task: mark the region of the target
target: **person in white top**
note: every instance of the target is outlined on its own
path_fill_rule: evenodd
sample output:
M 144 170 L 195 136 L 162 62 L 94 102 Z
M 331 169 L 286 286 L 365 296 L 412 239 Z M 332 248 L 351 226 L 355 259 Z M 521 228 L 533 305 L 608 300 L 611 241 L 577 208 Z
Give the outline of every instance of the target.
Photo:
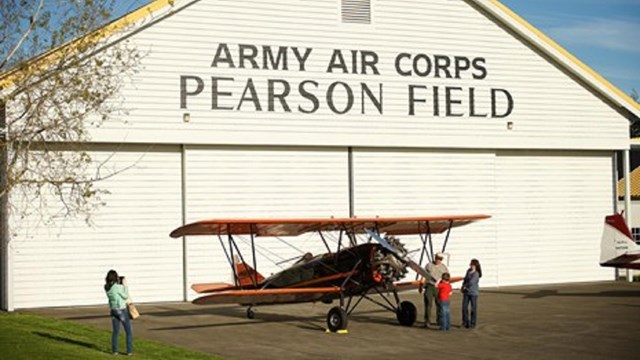
M 422 292 L 424 286 L 424 294 L 423 292 L 425 309 L 424 318 L 424 327 L 427 327 L 434 324 L 434 323 L 430 321 L 433 317 L 432 311 L 435 303 L 436 317 L 435 316 L 437 326 L 440 326 L 439 322 L 440 316 L 439 310 L 440 308 L 437 297 L 437 282 L 441 279 L 443 274 L 449 272 L 447 266 L 442 261 L 445 256 L 441 253 L 437 253 L 433 262 L 428 263 L 425 267 L 425 270 L 430 274 L 429 278 L 423 278 L 421 286 L 419 287 L 419 291 Z

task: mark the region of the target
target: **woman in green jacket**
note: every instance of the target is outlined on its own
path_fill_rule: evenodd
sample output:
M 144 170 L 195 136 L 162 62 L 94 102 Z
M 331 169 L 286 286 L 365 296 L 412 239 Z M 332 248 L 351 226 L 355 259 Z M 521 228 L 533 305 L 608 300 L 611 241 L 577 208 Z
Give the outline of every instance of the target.
M 126 279 L 123 277 L 119 277 L 115 270 L 110 270 L 106 276 L 104 288 L 106 292 L 109 301 L 110 313 L 112 321 L 112 351 L 114 355 L 118 353 L 118 339 L 121 322 L 123 324 L 126 334 L 127 355 L 133 355 L 133 337 L 129 314 L 127 309 L 126 302 L 128 298 L 128 291 Z

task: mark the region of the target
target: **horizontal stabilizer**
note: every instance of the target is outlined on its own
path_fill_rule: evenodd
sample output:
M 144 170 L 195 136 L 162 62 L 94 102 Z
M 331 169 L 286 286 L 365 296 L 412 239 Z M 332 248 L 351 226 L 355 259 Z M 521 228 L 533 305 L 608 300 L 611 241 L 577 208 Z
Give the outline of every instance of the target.
M 205 293 L 221 291 L 228 290 L 235 288 L 235 286 L 231 284 L 225 283 L 202 283 L 198 284 L 193 284 L 191 287 L 195 292 L 200 293 Z

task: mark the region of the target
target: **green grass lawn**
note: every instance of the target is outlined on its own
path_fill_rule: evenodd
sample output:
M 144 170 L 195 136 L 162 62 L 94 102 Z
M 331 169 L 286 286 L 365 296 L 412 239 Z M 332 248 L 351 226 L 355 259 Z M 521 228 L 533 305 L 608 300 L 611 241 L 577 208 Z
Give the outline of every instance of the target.
M 0 359 L 88 359 L 113 358 L 111 351 L 111 332 L 67 321 L 27 314 L 0 312 Z M 134 358 L 139 359 L 219 359 L 212 356 L 153 341 L 139 339 L 134 337 Z M 122 356 L 126 350 L 122 328 L 121 331 L 120 351 Z

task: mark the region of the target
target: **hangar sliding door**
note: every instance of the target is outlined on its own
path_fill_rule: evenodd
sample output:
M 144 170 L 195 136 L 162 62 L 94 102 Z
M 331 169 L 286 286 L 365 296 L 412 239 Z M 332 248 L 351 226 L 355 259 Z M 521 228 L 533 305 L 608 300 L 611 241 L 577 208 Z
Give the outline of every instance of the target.
M 57 218 L 55 222 L 43 224 L 39 211 L 46 211 L 53 215 L 60 210 L 62 205 L 52 193 L 38 197 L 33 194 L 12 193 L 11 201 L 13 205 L 11 251 L 13 302 L 15 308 L 101 304 L 107 303 L 103 288 L 105 275 L 109 269 L 115 269 L 128 279 L 132 295 L 138 302 L 182 300 L 182 273 L 181 242 L 168 237 L 169 230 L 181 222 L 180 147 L 160 146 L 110 145 L 92 145 L 88 152 L 93 159 L 92 169 L 107 179 L 96 183 L 96 187 L 109 192 L 101 195 L 104 205 L 96 210 L 89 225 L 80 217 L 76 219 Z M 22 217 L 19 209 L 30 203 L 28 216 Z
M 499 285 L 572 282 L 612 279 L 612 270 L 599 267 L 599 252 L 604 216 L 612 212 L 612 153 L 584 152 L 505 152 L 498 152 L 496 177 L 498 196 L 496 218 L 498 224 L 499 254 Z
M 400 216 L 423 215 L 493 214 L 495 207 L 495 152 L 436 151 L 432 150 L 404 149 L 393 150 L 355 148 L 353 152 L 354 192 L 355 216 Z M 451 254 L 449 268 L 453 275 L 464 275 L 470 259 L 476 257 L 482 260 L 486 275 L 483 279 L 483 285 L 495 284 L 497 277 L 495 269 L 496 257 L 496 249 L 495 222 L 493 218 L 453 230 L 446 250 Z M 406 239 L 408 250 L 418 249 L 420 242 L 418 238 Z M 436 251 L 442 246 L 444 237 L 440 235 L 435 237 Z
M 347 152 L 346 148 L 248 147 L 189 147 L 185 151 L 186 207 L 186 222 L 215 218 L 259 218 L 344 217 L 349 215 Z M 227 246 L 227 237 L 220 239 L 213 236 L 193 236 L 187 238 L 187 283 L 231 281 L 231 271 L 220 243 L 221 239 Z M 318 236 L 314 234 L 293 239 L 257 238 L 256 245 L 259 272 L 266 276 L 290 264 L 289 260 L 307 251 L 315 253 L 326 251 Z M 250 241 L 248 237 L 238 236 L 236 240 L 246 260 L 251 263 Z M 196 295 L 190 290 L 189 299 Z

